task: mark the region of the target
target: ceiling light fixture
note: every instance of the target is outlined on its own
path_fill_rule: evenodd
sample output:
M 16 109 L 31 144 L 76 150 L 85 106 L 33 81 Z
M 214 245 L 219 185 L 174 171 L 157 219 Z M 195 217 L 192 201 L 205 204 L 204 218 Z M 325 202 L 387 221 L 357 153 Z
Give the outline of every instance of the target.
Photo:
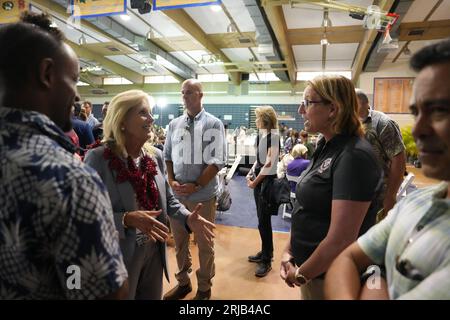
M 227 33 L 233 33 L 237 32 L 237 29 L 234 23 L 230 23 L 227 28 Z
M 211 54 L 204 54 L 206 55 L 202 55 L 202 57 L 200 61 L 199 60 L 199 65 L 200 67 L 207 66 L 219 65 L 223 63 L 219 56 Z
M 102 71 L 102 67 L 97 65 L 93 66 L 89 66 L 85 68 L 82 69 L 82 72 L 98 72 Z
M 210 7 L 213 12 L 218 12 L 222 10 L 221 6 L 219 5 L 213 5 Z
M 144 62 L 146 63 L 142 63 L 141 68 L 142 71 L 147 72 L 151 70 L 149 69 L 155 69 L 154 63 L 150 62 Z
M 150 28 L 146 35 L 146 39 L 149 40 L 154 39 L 155 37 L 155 33 L 153 29 L 153 28 L 150 27 Z
M 83 33 L 78 40 L 79 45 L 81 46 L 86 44 L 87 42 L 86 38 L 85 37 Z
M 322 46 L 329 45 L 330 45 L 330 43 L 327 38 L 326 36 L 326 32 L 325 34 L 324 32 L 323 37 L 320 41 L 320 43 Z
M 324 8 L 323 20 L 321 26 L 325 28 L 327 28 L 332 27 L 332 23 L 330 18 L 329 17 L 329 10 L 328 8 Z
M 409 56 L 411 55 L 411 51 L 408 46 L 407 44 L 403 50 L 404 55 Z

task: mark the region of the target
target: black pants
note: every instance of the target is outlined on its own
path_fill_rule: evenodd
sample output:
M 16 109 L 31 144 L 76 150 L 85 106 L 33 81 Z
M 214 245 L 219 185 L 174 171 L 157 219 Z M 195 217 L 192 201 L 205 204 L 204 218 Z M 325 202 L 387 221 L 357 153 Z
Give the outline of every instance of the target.
M 267 205 L 264 204 L 264 199 L 261 194 L 261 190 L 262 182 L 254 190 L 254 196 L 256 205 L 258 221 L 258 227 L 262 243 L 262 262 L 270 263 L 273 256 L 273 240 L 272 235 L 271 214 L 270 210 L 267 210 Z

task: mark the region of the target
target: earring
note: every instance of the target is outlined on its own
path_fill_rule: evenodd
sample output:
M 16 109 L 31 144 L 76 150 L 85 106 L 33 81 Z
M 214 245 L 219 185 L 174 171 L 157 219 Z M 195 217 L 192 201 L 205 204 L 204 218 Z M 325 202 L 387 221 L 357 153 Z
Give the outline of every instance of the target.
M 121 127 L 121 131 L 124 131 L 126 129 L 123 127 Z

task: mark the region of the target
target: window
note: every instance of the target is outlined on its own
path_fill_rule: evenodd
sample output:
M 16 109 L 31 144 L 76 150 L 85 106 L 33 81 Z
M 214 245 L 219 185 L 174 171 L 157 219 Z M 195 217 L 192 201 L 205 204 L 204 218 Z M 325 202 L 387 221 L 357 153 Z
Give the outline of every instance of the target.
M 119 77 L 109 77 L 103 79 L 103 84 L 106 85 L 117 85 L 132 84 L 132 82 L 125 78 Z
M 179 81 L 172 76 L 168 75 L 163 75 L 165 76 L 146 76 L 144 81 L 146 82 L 144 83 L 179 83 Z
M 335 74 L 341 75 L 351 80 L 351 71 L 332 71 L 322 72 L 318 71 L 320 72 L 297 72 L 297 80 L 306 81 L 311 80 L 315 77 L 321 75 L 337 75 Z
M 280 81 L 278 77 L 273 73 L 257 73 L 257 76 L 255 73 L 251 73 L 249 76 L 249 81 L 252 82 L 267 82 Z
M 200 82 L 228 82 L 228 75 L 226 74 L 199 74 L 197 78 Z

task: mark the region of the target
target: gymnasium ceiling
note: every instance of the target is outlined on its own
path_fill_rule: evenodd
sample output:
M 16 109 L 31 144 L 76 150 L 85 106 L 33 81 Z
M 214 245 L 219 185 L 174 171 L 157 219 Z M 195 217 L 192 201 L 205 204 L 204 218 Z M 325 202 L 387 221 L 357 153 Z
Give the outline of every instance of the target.
M 427 44 L 450 36 L 450 0 L 386 0 L 382 1 L 358 0 L 332 1 L 351 7 L 366 7 L 376 4 L 384 11 L 397 13 L 401 16 L 391 29 L 391 37 L 398 40 L 398 48 L 388 52 L 379 49 L 385 34 L 363 27 L 364 21 L 349 17 L 349 11 L 325 7 L 303 1 L 275 0 L 223 0 L 222 4 L 156 11 L 141 15 L 127 3 L 127 20 L 118 15 L 81 19 L 80 25 L 68 26 L 70 16 L 67 12 L 67 0 L 31 0 L 34 10 L 45 10 L 54 17 L 54 21 L 65 33 L 71 46 L 78 54 L 83 71 L 81 80 L 96 88 L 101 88 L 106 77 L 122 77 L 126 83 L 143 84 L 147 76 L 160 76 L 180 81 L 198 75 L 228 79 L 237 86 L 245 75 L 250 74 L 257 79 L 269 81 L 275 77 L 286 83 L 296 84 L 298 75 L 313 71 L 351 71 L 355 84 L 363 71 L 376 71 L 384 63 L 398 64 L 407 61 L 410 55 Z M 321 45 L 324 34 L 330 45 Z M 307 2 L 328 2 L 324 0 Z

